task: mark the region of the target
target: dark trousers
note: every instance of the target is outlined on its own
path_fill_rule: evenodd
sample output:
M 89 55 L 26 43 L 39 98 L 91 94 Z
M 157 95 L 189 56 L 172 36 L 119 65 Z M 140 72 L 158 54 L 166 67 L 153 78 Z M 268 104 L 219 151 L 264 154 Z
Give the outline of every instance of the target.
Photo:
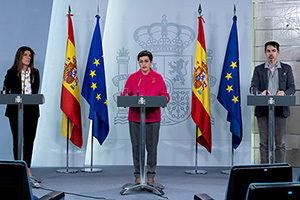
M 155 171 L 157 163 L 157 148 L 159 136 L 160 122 L 155 122 L 153 123 L 146 123 L 146 131 L 145 138 L 147 154 L 147 177 L 150 178 L 154 178 L 155 174 L 156 174 Z M 134 122 L 129 121 L 129 125 L 131 141 L 132 145 L 133 160 L 135 172 L 134 173 L 135 177 L 138 178 L 140 177 L 140 123 Z
M 27 164 L 27 165 L 30 169 L 32 157 L 32 153 L 34 141 L 36 135 L 36 131 L 38 120 L 38 118 L 30 117 L 25 117 L 24 115 L 23 122 L 23 146 L 19 147 L 18 144 L 18 119 L 13 117 L 9 118 L 10 125 L 13 136 L 13 148 L 14 158 L 17 159 L 17 155 L 18 149 L 23 147 L 23 159 Z
M 275 116 L 275 121 L 274 119 L 275 127 L 275 136 L 274 134 L 275 140 L 275 163 L 284 163 L 285 161 L 285 145 L 286 125 L 286 118 L 281 116 Z M 261 164 L 269 163 L 269 123 L 268 116 L 264 116 L 257 118 L 258 125 L 260 138 L 260 150 Z

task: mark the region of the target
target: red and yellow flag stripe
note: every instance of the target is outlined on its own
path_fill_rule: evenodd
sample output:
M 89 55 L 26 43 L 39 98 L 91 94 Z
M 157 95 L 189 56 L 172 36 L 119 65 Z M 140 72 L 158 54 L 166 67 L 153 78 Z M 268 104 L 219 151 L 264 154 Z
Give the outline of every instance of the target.
M 64 70 L 63 77 L 62 89 L 61 100 L 61 109 L 63 113 L 62 120 L 62 135 L 67 137 L 67 131 L 69 131 L 69 138 L 72 142 L 72 143 L 81 148 L 82 146 L 82 135 L 81 114 L 80 105 L 79 86 L 77 66 L 75 47 L 73 28 L 71 14 L 68 14 L 68 35 L 66 55 Z M 67 126 L 69 121 L 69 127 Z
M 193 119 L 197 126 L 197 141 L 203 146 L 211 153 L 211 128 L 210 107 L 209 86 L 208 73 L 206 53 L 205 41 L 203 25 L 203 19 L 201 15 L 198 19 L 199 21 L 199 26 L 197 43 L 195 57 L 195 61 L 193 81 L 192 102 L 192 110 L 191 115 Z

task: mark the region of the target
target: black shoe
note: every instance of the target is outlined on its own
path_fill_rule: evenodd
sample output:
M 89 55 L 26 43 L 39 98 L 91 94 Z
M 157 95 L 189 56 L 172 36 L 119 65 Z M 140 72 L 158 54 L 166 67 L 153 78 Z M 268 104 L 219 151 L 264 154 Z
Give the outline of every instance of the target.
M 32 188 L 40 188 L 41 187 L 40 184 L 33 179 L 32 178 L 31 176 L 30 179 L 30 183 Z
M 35 182 L 40 183 L 43 181 L 41 179 L 37 177 L 31 176 L 30 178 L 34 180 Z

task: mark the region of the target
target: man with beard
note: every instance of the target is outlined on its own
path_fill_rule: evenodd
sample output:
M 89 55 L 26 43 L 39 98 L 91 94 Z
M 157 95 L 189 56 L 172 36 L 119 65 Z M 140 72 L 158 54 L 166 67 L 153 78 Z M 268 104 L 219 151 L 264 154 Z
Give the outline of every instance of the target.
M 274 41 L 270 41 L 265 44 L 265 53 L 267 60 L 267 62 L 260 65 L 256 66 L 254 70 L 251 84 L 250 91 L 264 95 L 276 95 L 280 96 L 289 95 L 293 95 L 295 92 L 295 86 L 293 74 L 291 66 L 287 64 L 281 62 L 276 58 L 280 55 L 279 44 Z M 277 106 L 275 109 L 275 121 L 274 119 L 275 127 L 275 163 L 283 163 L 285 160 L 285 145 L 286 123 L 286 118 L 290 115 L 290 111 L 288 106 Z M 256 106 L 255 111 L 255 116 L 257 117 L 257 121 L 259 130 L 260 140 L 260 153 L 261 163 L 268 163 L 268 138 L 269 134 L 268 125 L 268 106 Z

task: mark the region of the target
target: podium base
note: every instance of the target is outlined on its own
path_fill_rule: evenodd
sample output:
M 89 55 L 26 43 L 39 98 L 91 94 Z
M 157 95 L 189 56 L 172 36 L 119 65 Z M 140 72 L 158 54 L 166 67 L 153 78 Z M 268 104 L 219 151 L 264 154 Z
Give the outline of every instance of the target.
M 128 183 L 122 186 L 122 190 L 120 192 L 121 195 L 129 194 L 132 191 L 145 190 L 161 196 L 164 195 L 163 188 L 164 190 L 164 186 L 160 184 L 156 183 L 151 184 L 135 183 Z
M 229 175 L 230 170 L 229 172 L 229 170 L 224 170 L 220 172 L 225 175 Z
M 185 173 L 187 174 L 196 175 L 200 175 L 207 174 L 207 171 L 203 170 L 186 170 Z
M 80 172 L 93 173 L 98 173 L 104 171 L 102 169 L 98 168 L 85 168 L 80 170 L 82 171 Z
M 58 173 L 67 173 L 65 174 L 72 173 L 76 173 L 79 171 L 75 169 L 60 169 L 55 171 Z

